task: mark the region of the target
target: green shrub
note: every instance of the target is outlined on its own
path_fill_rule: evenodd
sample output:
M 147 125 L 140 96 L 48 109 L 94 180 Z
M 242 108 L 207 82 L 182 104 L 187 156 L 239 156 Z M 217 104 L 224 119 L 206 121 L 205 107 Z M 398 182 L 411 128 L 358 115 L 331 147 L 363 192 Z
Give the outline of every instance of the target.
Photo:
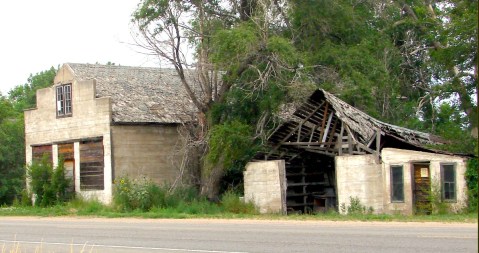
M 115 184 L 113 200 L 116 207 L 123 211 L 130 211 L 135 210 L 150 211 L 153 207 L 160 208 L 175 208 L 184 202 L 190 203 L 198 197 L 197 191 L 191 187 L 180 187 L 171 192 L 168 185 L 159 186 L 147 178 L 141 178 L 132 180 L 127 177 L 122 177 L 115 182 Z
M 347 207 L 345 203 L 341 203 L 340 208 L 342 213 L 346 213 L 346 210 L 348 215 L 355 215 L 368 214 L 372 214 L 374 211 L 373 207 L 367 207 L 362 204 L 358 197 L 354 197 L 350 196 L 349 199 L 349 203 L 351 204 L 347 205 Z
M 252 214 L 256 213 L 255 206 L 251 203 L 245 203 L 241 198 L 240 200 L 240 196 L 232 191 L 227 191 L 222 195 L 221 202 L 223 209 L 227 212 L 238 214 Z
M 48 157 L 44 156 L 40 162 L 33 162 L 31 165 L 27 167 L 27 176 L 30 182 L 31 190 L 35 198 L 35 204 L 44 207 L 49 206 L 67 201 L 71 198 L 71 194 L 67 190 L 71 183 L 69 179 L 65 178 L 65 170 L 63 160 L 60 160 L 57 168 L 53 169 L 53 166 L 48 161 Z
M 478 158 L 473 158 L 468 161 L 467 166 L 466 174 L 465 175 L 467 184 L 468 202 L 468 211 L 472 213 L 477 213 L 478 207 L 478 171 L 479 165 Z

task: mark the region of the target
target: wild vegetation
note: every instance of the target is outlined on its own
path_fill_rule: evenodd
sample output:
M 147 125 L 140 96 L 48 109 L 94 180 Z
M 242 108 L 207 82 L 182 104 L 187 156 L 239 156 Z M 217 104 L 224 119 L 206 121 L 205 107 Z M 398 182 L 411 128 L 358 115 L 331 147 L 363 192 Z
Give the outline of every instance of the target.
M 365 0 L 314 0 L 302 1 L 268 0 L 194 1 L 142 0 L 132 16 L 138 43 L 146 52 L 157 54 L 164 64 L 175 68 L 181 78 L 185 89 L 200 112 L 199 124 L 188 126 L 191 152 L 202 154 L 200 186 L 194 199 L 204 198 L 219 199 L 222 193 L 232 189 L 241 192 L 241 173 L 245 163 L 259 150 L 264 148 L 266 138 L 278 124 L 277 115 L 283 104 L 302 100 L 315 88 L 326 89 L 352 105 L 385 122 L 436 134 L 448 140 L 448 144 L 437 148 L 477 155 L 477 0 L 409 0 L 393 1 Z M 0 204 L 10 204 L 20 197 L 25 184 L 23 125 L 23 110 L 35 106 L 35 90 L 52 85 L 55 68 L 30 76 L 26 84 L 17 86 L 6 95 L 0 95 Z M 168 198 L 154 197 L 140 194 L 144 187 L 160 193 L 165 189 L 148 184 L 128 181 L 128 186 L 135 188 L 136 196 L 119 191 L 117 197 L 125 210 L 156 210 L 164 208 Z M 470 161 L 467 174 L 470 208 L 477 211 L 477 160 Z M 194 200 L 183 198 L 180 202 L 193 206 Z M 197 78 L 191 79 L 185 77 L 193 72 Z M 193 48 L 194 54 L 187 54 Z

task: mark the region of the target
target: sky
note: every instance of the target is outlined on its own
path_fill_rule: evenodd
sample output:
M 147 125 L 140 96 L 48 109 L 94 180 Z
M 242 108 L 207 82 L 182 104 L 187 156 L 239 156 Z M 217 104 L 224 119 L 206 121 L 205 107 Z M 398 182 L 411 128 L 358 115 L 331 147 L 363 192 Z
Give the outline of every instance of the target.
M 141 0 L 23 0 L 21 1 L 0 1 L 0 91 L 4 96 L 15 86 L 25 84 L 29 76 L 48 69 L 52 66 L 56 68 L 64 63 L 103 63 L 112 62 L 116 64 L 132 66 L 157 66 L 158 59 L 139 52 L 139 48 L 135 47 L 133 38 L 131 34 L 131 15 Z

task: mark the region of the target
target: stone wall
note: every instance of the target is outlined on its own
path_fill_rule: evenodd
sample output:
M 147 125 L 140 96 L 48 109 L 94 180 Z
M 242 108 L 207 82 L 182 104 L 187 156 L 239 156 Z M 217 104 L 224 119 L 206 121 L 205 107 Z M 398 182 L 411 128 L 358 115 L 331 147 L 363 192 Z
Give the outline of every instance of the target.
M 246 165 L 246 169 L 244 173 L 244 183 L 245 201 L 254 203 L 254 204 L 260 213 L 286 213 L 286 188 L 285 165 L 284 160 L 277 160 L 275 161 L 269 161 L 251 162 Z
M 344 156 L 335 156 L 337 188 L 337 195 L 339 208 L 339 212 L 344 213 L 341 209 L 341 205 L 350 206 L 350 197 L 359 199 L 360 203 L 367 208 L 373 208 L 374 213 L 381 213 L 383 210 L 383 193 L 384 189 L 383 184 L 383 178 L 381 169 L 381 165 L 377 163 L 375 155 L 355 155 L 353 156 L 348 155 Z
M 178 175 L 180 164 L 183 154 L 182 150 L 183 146 L 180 140 L 176 125 L 136 125 L 132 126 L 122 125 L 114 125 L 112 128 L 112 144 L 114 152 L 113 160 L 114 168 L 114 177 L 117 178 L 124 176 L 135 178 L 144 176 L 159 184 L 168 182 L 172 183 Z

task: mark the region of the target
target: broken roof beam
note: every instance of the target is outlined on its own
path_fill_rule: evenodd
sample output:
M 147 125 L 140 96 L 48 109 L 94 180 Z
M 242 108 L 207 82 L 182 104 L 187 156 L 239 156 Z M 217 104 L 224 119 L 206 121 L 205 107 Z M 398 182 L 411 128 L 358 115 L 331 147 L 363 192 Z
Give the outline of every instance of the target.
M 302 120 L 300 124 L 299 124 L 292 130 L 278 143 L 277 143 L 269 153 L 272 153 L 276 151 L 287 139 L 291 137 L 298 128 L 307 121 L 313 115 L 320 109 L 325 102 L 324 100 L 322 103 L 311 112 Z

